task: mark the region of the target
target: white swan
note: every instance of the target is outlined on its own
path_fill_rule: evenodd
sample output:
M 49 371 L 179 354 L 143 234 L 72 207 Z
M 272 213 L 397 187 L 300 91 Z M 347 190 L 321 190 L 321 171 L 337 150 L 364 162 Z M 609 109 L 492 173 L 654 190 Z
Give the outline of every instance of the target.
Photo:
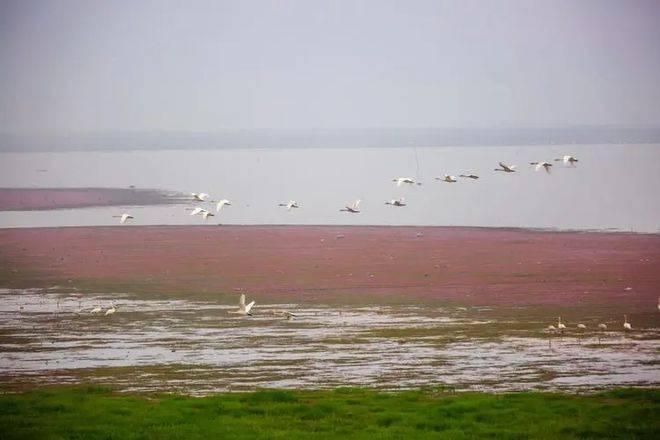
M 191 194 L 194 201 L 202 201 L 202 202 L 209 198 L 209 194 L 205 193 L 193 193 Z
M 360 212 L 359 207 L 361 200 L 357 199 L 353 204 L 349 205 L 348 205 L 344 208 L 339 210 L 341 211 L 353 213 L 358 213 Z
M 218 201 L 216 207 L 216 212 L 218 212 L 225 206 L 231 206 L 231 201 L 230 201 L 226 199 L 221 199 L 223 200 Z
M 107 316 L 114 314 L 116 312 L 116 308 L 114 304 L 110 306 L 112 307 L 110 308 L 106 311 L 104 315 Z
M 413 184 L 421 185 L 421 183 L 417 182 L 412 178 L 408 177 L 399 177 L 392 180 L 395 182 L 397 182 L 397 186 L 401 186 L 404 184 L 414 185 Z
M 579 329 L 583 329 L 582 330 L 586 329 L 586 325 L 585 325 L 581 323 L 577 325 L 578 330 Z
M 598 328 L 602 330 L 606 330 L 607 329 L 607 325 L 603 323 L 600 323 L 598 326 Z
M 113 218 L 120 218 L 120 224 L 125 224 L 129 219 L 133 219 L 135 217 L 127 213 L 123 213 L 122 215 L 118 216 L 113 216 Z
M 279 206 L 286 207 L 288 211 L 289 211 L 294 208 L 299 208 L 300 206 L 297 201 L 291 200 L 287 203 L 281 203 L 277 205 Z
M 578 159 L 571 155 L 564 155 L 563 158 L 558 158 L 553 160 L 556 161 L 563 161 L 564 164 L 568 164 L 573 165 L 576 163 L 574 162 L 578 162 Z
M 257 301 L 253 301 L 246 305 L 245 302 L 245 298 L 246 300 L 245 294 L 241 294 L 239 302 L 239 306 L 238 310 L 233 311 L 229 311 L 229 313 L 243 315 L 252 316 L 251 310 L 254 305 Z
M 507 165 L 502 162 L 499 162 L 499 164 L 500 168 L 496 168 L 493 170 L 497 171 L 501 171 L 503 172 L 510 173 L 515 172 L 516 165 Z
M 202 210 L 202 212 L 201 214 L 203 219 L 205 220 L 209 217 L 211 216 L 215 216 L 216 215 L 206 210 Z
M 444 175 L 444 177 L 442 178 L 436 177 L 435 179 L 450 183 L 454 183 L 457 182 L 457 178 L 455 176 L 449 175 Z
M 566 327 L 561 321 L 561 317 L 562 316 L 558 317 L 558 322 L 557 327 L 559 330 L 563 330 L 567 328 Z
M 189 214 L 192 216 L 198 215 L 199 214 L 205 211 L 204 209 L 200 207 L 197 207 L 191 210 L 193 211 Z
M 102 309 L 100 305 L 98 305 L 89 312 L 92 314 L 96 314 L 101 313 Z
M 553 165 L 551 163 L 543 161 L 544 162 L 530 162 L 530 165 L 535 165 L 535 171 L 539 171 L 543 167 L 547 173 L 550 173 L 550 170 Z
M 629 331 L 627 330 L 632 330 L 632 326 L 631 325 L 627 320 L 627 315 L 624 315 L 624 322 L 623 326 L 624 330 Z
M 406 206 L 406 204 L 404 198 L 401 198 L 397 199 L 393 199 L 387 202 L 385 202 L 385 204 L 394 206 L 401 207 Z

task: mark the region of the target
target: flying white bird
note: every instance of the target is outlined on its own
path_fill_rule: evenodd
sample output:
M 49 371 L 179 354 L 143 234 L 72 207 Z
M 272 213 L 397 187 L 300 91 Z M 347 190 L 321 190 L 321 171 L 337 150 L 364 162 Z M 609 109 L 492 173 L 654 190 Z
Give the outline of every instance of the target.
M 202 212 L 201 214 L 204 220 L 211 216 L 215 216 L 216 215 L 206 210 L 202 210 Z
M 111 305 L 111 309 L 110 307 L 105 313 L 105 316 L 108 316 L 114 314 L 116 312 L 116 308 L 113 303 L 113 305 Z
M 532 162 L 529 164 L 534 165 L 535 165 L 535 171 L 539 171 L 542 168 L 544 168 L 547 173 L 550 173 L 550 169 L 553 165 L 551 163 L 547 162 L 543 161 L 545 162 Z
M 397 182 L 397 186 L 401 186 L 404 184 L 408 184 L 412 185 L 414 184 L 421 185 L 421 183 L 416 182 L 413 178 L 407 177 L 399 177 L 392 180 L 395 182 Z
M 344 208 L 339 210 L 341 211 L 353 213 L 358 213 L 360 212 L 359 207 L 361 200 L 357 199 L 353 204 L 349 205 L 348 205 Z
M 462 174 L 458 176 L 462 178 L 466 178 L 475 179 L 473 180 L 479 179 L 479 176 L 474 174 L 469 174 L 467 175 L 463 174 Z
M 563 158 L 558 158 L 553 160 L 557 161 L 561 161 L 565 164 L 575 165 L 575 162 L 578 162 L 578 159 L 571 155 L 564 155 Z
M 393 199 L 387 202 L 385 202 L 385 204 L 394 206 L 401 207 L 406 206 L 406 204 L 403 197 L 398 199 Z
M 204 209 L 200 207 L 197 207 L 193 209 L 190 215 L 193 216 L 194 216 L 201 213 L 205 211 Z
M 279 206 L 286 207 L 288 211 L 289 211 L 294 208 L 299 208 L 300 206 L 297 201 L 291 200 L 287 203 L 281 203 L 277 205 Z
M 131 215 L 126 213 L 123 213 L 123 214 L 119 216 L 120 215 L 113 216 L 113 218 L 120 218 L 120 224 L 125 224 L 129 219 L 133 219 L 135 217 Z
M 496 171 L 500 171 L 504 172 L 509 173 L 515 172 L 516 165 L 507 165 L 502 162 L 499 162 L 499 166 L 502 168 L 497 168 L 493 169 Z
M 202 202 L 209 198 L 209 194 L 205 193 L 193 193 L 191 194 L 194 201 L 202 201 Z
M 218 201 L 216 207 L 216 212 L 219 212 L 225 205 L 230 206 L 231 206 L 231 201 L 230 201 L 226 199 L 221 199 L 223 200 Z
M 624 315 L 624 322 L 623 326 L 624 330 L 632 330 L 632 326 L 631 325 L 627 320 L 627 315 Z
M 89 312 L 92 314 L 96 314 L 101 313 L 102 309 L 100 305 L 98 305 Z
M 229 313 L 243 315 L 252 316 L 251 310 L 255 303 L 255 301 L 253 301 L 246 305 L 245 302 L 245 294 L 241 294 L 239 302 L 239 309 L 234 311 L 229 311 Z
M 445 181 L 443 182 L 453 183 L 457 182 L 457 180 L 455 176 L 449 175 L 444 175 L 444 177 L 442 178 L 437 177 L 434 179 Z

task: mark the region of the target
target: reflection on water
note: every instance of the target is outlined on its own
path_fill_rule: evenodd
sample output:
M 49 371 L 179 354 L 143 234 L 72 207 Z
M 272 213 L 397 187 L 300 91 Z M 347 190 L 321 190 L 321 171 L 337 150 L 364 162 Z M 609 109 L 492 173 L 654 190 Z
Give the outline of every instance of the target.
M 660 186 L 660 149 L 658 145 L 554 145 L 549 146 L 417 148 L 417 155 L 414 148 L 234 150 L 35 153 L 0 153 L 0 187 L 121 187 L 156 188 L 187 192 L 209 192 L 215 199 L 229 198 L 234 204 L 208 220 L 208 224 L 376 224 L 552 227 L 566 229 L 600 229 L 615 228 L 626 231 L 659 232 L 660 206 L 654 190 Z M 0 212 L 0 227 L 51 226 L 116 224 L 116 214 L 123 208 L 91 208 L 43 212 Z M 200 217 L 191 217 L 183 206 L 131 208 L 136 224 L 196 224 L 204 222 Z M 461 179 L 456 183 L 436 182 L 435 176 L 477 173 L 481 179 Z M 409 175 L 423 182 L 422 186 L 397 187 L 392 178 Z M 339 211 L 345 204 L 362 198 L 362 213 L 354 215 Z M 550 161 L 554 166 L 551 174 L 535 172 L 529 162 Z M 493 172 L 499 161 L 519 165 L 516 173 Z M 552 160 L 571 153 L 580 159 L 573 168 Z M 289 211 L 276 205 L 291 199 L 299 201 L 303 207 Z M 388 206 L 385 201 L 404 196 L 408 205 L 404 208 Z
M 242 317 L 226 313 L 235 306 L 179 300 L 137 300 L 127 295 L 111 297 L 47 293 L 36 290 L 0 290 L 0 381 L 8 385 L 96 381 L 127 390 L 179 391 L 198 394 L 230 389 L 253 389 L 259 387 L 327 387 L 353 385 L 401 388 L 443 384 L 462 389 L 501 390 L 540 389 L 595 389 L 618 385 L 659 386 L 660 376 L 657 365 L 658 329 L 642 329 L 628 335 L 615 331 L 547 337 L 535 322 L 526 332 L 505 333 L 506 323 L 476 318 L 480 309 L 403 306 L 347 308 L 288 304 L 255 306 L 254 317 Z M 118 312 L 114 316 L 92 315 L 89 311 L 98 305 L 108 308 L 113 300 Z M 291 321 L 284 318 L 282 311 L 292 311 L 296 316 Z M 503 329 L 493 337 L 492 326 Z

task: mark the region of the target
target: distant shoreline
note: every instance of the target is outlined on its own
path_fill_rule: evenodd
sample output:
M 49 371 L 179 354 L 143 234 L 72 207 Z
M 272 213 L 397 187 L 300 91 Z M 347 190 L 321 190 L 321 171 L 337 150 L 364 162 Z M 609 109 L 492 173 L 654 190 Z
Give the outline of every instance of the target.
M 241 149 L 270 149 L 377 148 L 396 148 L 417 147 L 421 148 L 489 146 L 520 146 L 649 144 L 660 143 L 660 127 L 577 126 L 569 127 L 477 128 L 383 128 L 361 129 L 315 129 L 283 130 L 269 129 L 243 130 L 228 130 L 216 132 L 99 132 L 74 134 L 44 133 L 34 134 L 0 133 L 0 152 L 113 151 Z
M 183 199 L 167 192 L 155 189 L 121 188 L 86 188 L 0 188 L 0 211 L 25 211 L 65 209 L 108 206 L 137 205 L 152 205 L 181 203 Z

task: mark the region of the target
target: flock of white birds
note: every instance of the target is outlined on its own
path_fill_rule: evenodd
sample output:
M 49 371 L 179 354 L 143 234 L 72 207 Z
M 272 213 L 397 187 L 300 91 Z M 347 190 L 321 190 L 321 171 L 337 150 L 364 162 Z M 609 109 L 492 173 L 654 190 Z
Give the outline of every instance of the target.
M 226 206 L 231 206 L 232 202 L 228 199 L 212 200 L 208 193 L 191 193 L 191 200 L 195 202 L 202 202 L 215 204 L 215 210 L 217 214 Z M 202 207 L 187 208 L 185 209 L 191 211 L 190 216 L 200 216 L 205 220 L 216 215 L 210 210 Z M 410 177 L 398 177 L 393 180 L 399 188 L 404 185 L 421 185 L 423 184 Z M 340 211 L 355 214 L 360 213 L 360 206 L 361 200 L 358 199 L 339 210 Z M 550 174 L 553 164 L 545 161 L 529 163 L 534 166 L 535 171 L 544 170 Z M 579 160 L 571 155 L 565 155 L 561 158 L 554 159 L 554 161 L 562 162 L 567 165 L 574 166 Z M 493 170 L 508 173 L 516 172 L 516 165 L 508 165 L 499 161 L 499 167 Z M 278 206 L 285 207 L 288 211 L 302 207 L 296 200 L 291 200 L 285 203 L 279 203 Z M 446 174 L 442 177 L 435 177 L 435 180 L 442 181 L 448 183 L 457 183 L 459 179 L 455 176 Z M 406 206 L 405 199 L 401 198 L 388 200 L 385 204 L 398 207 L 402 207 Z M 125 213 L 113 217 L 120 218 L 120 224 L 124 224 L 135 217 L 132 214 Z M 476 180 L 480 177 L 475 174 L 461 174 L 457 177 L 468 179 Z
M 213 203 L 218 213 L 226 206 L 231 206 L 232 202 L 227 199 L 211 200 L 208 193 L 191 193 L 192 201 Z M 246 305 L 244 293 L 242 294 L 239 303 L 239 308 L 231 313 L 246 316 L 252 316 L 251 310 L 255 303 L 255 300 Z M 185 209 L 191 211 L 190 216 L 200 216 L 205 220 L 215 214 L 207 209 L 199 207 Z M 553 166 L 551 162 L 544 161 L 530 162 L 536 172 L 542 170 L 549 174 Z M 412 177 L 398 177 L 392 180 L 399 187 L 406 185 L 423 185 Z M 361 200 L 358 199 L 339 210 L 350 213 L 360 213 L 360 206 Z M 577 158 L 571 155 L 564 156 L 553 160 L 573 167 L 578 162 Z M 499 167 L 493 170 L 506 173 L 516 173 L 517 166 L 499 162 Z M 561 321 L 561 317 L 558 317 L 557 325 L 550 325 L 545 329 L 550 332 L 562 332 L 568 328 Z M 285 207 L 288 211 L 302 207 L 297 201 L 291 200 L 285 203 L 279 203 L 278 206 Z M 406 207 L 405 199 L 401 198 L 388 200 L 385 204 L 397 207 Z M 448 183 L 456 183 L 459 179 L 455 176 L 446 174 L 442 177 L 435 177 L 436 180 Z M 113 216 L 120 218 L 120 223 L 124 224 L 135 217 L 125 212 L 120 216 Z M 475 174 L 459 174 L 459 178 L 476 180 L 480 177 Z M 624 315 L 623 329 L 627 331 L 632 330 L 632 325 L 628 322 L 627 315 Z M 577 323 L 576 328 L 583 331 L 588 328 L 584 323 Z M 104 315 L 112 315 L 116 310 L 114 304 Z M 598 329 L 607 331 L 607 324 L 599 323 Z M 103 312 L 99 306 L 90 312 L 94 314 Z M 287 312 L 283 314 L 290 320 L 294 315 Z M 658 310 L 660 310 L 660 300 L 659 298 Z

